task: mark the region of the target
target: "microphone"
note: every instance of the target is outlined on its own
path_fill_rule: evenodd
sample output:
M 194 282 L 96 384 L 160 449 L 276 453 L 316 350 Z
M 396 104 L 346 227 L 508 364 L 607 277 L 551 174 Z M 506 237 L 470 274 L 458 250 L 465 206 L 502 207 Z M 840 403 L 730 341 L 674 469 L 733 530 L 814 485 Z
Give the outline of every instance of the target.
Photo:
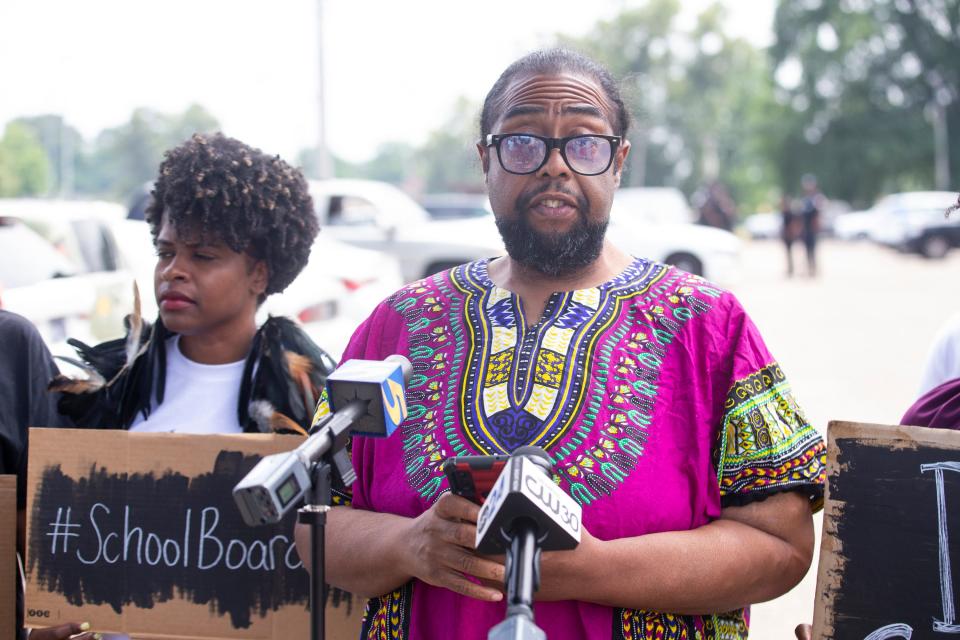
M 532 521 L 538 532 L 540 548 L 547 551 L 573 549 L 579 544 L 581 524 L 582 508 L 577 502 L 552 481 L 551 472 L 552 466 L 548 455 L 541 447 L 525 446 L 514 451 L 493 487 L 479 513 L 476 538 L 476 549 L 479 554 L 492 555 L 506 552 L 511 539 L 511 530 L 519 520 L 527 519 Z
M 550 458 L 542 448 L 527 446 L 514 451 L 480 511 L 477 524 L 476 551 L 482 554 L 506 553 L 507 612 L 505 620 L 489 631 L 488 640 L 542 640 L 547 636 L 533 622 L 533 595 L 539 586 L 540 555 L 543 550 L 567 550 L 575 548 L 580 543 L 582 507 L 552 481 Z
M 311 436 L 293 451 L 266 456 L 233 488 L 234 498 L 245 522 L 250 526 L 279 522 L 313 487 L 311 468 L 327 455 L 331 458 L 345 484 L 349 486 L 357 478 L 345 448 L 351 434 L 384 437 L 390 436 L 407 416 L 404 390 L 412 372 L 412 364 L 403 355 L 391 355 L 383 361 L 351 360 L 338 367 L 326 380 L 326 390 L 331 413 L 311 430 Z

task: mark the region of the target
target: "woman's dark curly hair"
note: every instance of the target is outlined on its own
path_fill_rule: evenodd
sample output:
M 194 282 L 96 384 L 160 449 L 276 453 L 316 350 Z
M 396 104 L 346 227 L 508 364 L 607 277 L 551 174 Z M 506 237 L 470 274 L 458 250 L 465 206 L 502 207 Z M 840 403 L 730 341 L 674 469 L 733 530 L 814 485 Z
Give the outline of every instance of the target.
M 191 139 L 165 153 L 145 216 L 155 243 L 165 214 L 175 229 L 198 233 L 204 241 L 221 241 L 234 251 L 247 253 L 256 259 L 265 261 L 269 273 L 266 295 L 283 291 L 295 278 L 306 264 L 319 227 L 307 184 L 300 170 L 292 167 L 277 156 L 270 156 L 235 139 L 218 134 L 194 134 Z

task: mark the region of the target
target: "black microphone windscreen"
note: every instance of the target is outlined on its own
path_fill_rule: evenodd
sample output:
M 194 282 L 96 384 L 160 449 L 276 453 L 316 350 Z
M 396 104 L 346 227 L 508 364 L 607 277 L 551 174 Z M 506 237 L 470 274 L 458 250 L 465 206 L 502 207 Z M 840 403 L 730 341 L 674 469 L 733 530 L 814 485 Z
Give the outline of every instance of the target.
M 547 453 L 542 447 L 529 445 L 517 448 L 511 454 L 512 457 L 525 457 L 542 469 L 548 475 L 552 475 L 553 471 L 551 459 Z

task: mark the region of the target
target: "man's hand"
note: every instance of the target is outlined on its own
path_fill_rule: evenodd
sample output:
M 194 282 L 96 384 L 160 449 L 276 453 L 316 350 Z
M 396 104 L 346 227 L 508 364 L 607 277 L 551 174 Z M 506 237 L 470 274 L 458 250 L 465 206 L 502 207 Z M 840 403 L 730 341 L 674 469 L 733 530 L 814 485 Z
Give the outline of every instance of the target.
M 89 631 L 90 625 L 87 623 L 67 623 L 62 625 L 40 629 L 32 629 L 29 635 L 29 640 L 100 640 L 101 634 Z
M 480 510 L 479 506 L 462 497 L 447 493 L 442 496 L 432 507 L 414 520 L 408 540 L 411 552 L 408 556 L 410 565 L 408 569 L 410 574 L 432 585 L 446 588 L 466 596 L 487 601 L 501 601 L 505 569 L 503 563 L 491 558 L 479 556 L 475 553 L 476 522 Z
M 813 640 L 812 629 L 811 625 L 807 624 L 799 624 L 795 629 L 795 633 L 797 640 Z

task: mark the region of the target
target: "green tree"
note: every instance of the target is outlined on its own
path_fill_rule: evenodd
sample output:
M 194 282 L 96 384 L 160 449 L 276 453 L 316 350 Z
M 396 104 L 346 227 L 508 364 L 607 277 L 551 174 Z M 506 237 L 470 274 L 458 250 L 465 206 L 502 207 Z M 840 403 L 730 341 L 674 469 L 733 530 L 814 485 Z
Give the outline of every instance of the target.
M 461 96 L 452 106 L 449 116 L 418 148 L 407 143 L 387 142 L 379 147 L 375 156 L 366 162 L 350 163 L 334 157 L 334 172 L 337 177 L 361 178 L 389 182 L 412 192 L 432 192 L 455 191 L 478 192 L 484 189 L 475 144 L 480 106 Z M 298 159 L 307 177 L 316 177 L 316 148 L 301 150 Z
M 675 58 L 671 40 L 680 7 L 679 0 L 652 0 L 641 7 L 626 11 L 611 19 L 599 22 L 584 37 L 558 36 L 558 44 L 583 52 L 606 66 L 614 77 L 621 80 L 621 88 L 635 125 L 628 137 L 632 146 L 630 162 L 623 183 L 632 186 L 673 184 L 681 143 L 665 124 L 669 105 L 667 92 L 670 75 L 682 73 L 682 66 Z
M 45 194 L 49 180 L 50 168 L 44 149 L 31 130 L 21 123 L 14 122 L 7 125 L 0 143 L 0 196 L 7 197 L 39 196 Z
M 310 179 L 315 179 L 319 178 L 317 151 L 316 147 L 301 149 L 297 157 L 298 165 L 306 177 Z M 334 155 L 332 158 L 333 164 L 333 175 L 340 178 L 358 178 L 363 177 L 362 165 L 345 160 Z
M 629 173 L 624 177 L 627 185 L 670 185 L 682 188 L 688 195 L 710 181 L 719 180 L 727 184 L 742 208 L 752 209 L 771 200 L 777 177 L 769 165 L 769 135 L 776 126 L 780 110 L 773 97 L 769 62 L 762 52 L 744 40 L 732 38 L 725 33 L 726 14 L 722 4 L 716 2 L 700 14 L 693 30 L 683 31 L 676 24 L 680 7 L 676 0 L 652 0 L 645 5 L 600 23 L 583 38 L 559 38 L 559 42 L 588 54 L 606 65 L 615 77 L 622 79 L 622 89 L 637 125 L 629 137 L 632 145 Z
M 412 166 L 415 150 L 410 144 L 398 142 L 387 142 L 380 146 L 375 156 L 361 167 L 362 177 L 374 180 L 378 180 L 400 185 L 404 183 L 412 170 Z
M 817 173 L 826 192 L 865 205 L 883 192 L 913 188 L 931 188 L 935 182 L 935 130 L 939 135 L 952 182 L 960 181 L 960 103 L 957 99 L 960 76 L 960 0 L 821 0 L 814 2 L 780 1 L 775 18 L 776 43 L 771 52 L 778 69 L 780 101 L 791 108 L 789 132 L 776 160 L 784 182 L 796 182 L 801 172 Z M 939 113 L 945 117 L 945 127 L 934 126 Z
M 479 134 L 478 128 L 480 105 L 461 95 L 453 105 L 449 116 L 440 127 L 432 132 L 416 155 L 416 171 L 423 181 L 422 190 L 426 192 L 482 192 L 484 188 L 483 178 L 475 145 Z
M 93 170 L 92 174 L 84 177 L 83 186 L 91 192 L 124 199 L 154 177 L 165 150 L 180 144 L 194 133 L 212 132 L 220 128 L 217 120 L 202 107 L 193 105 L 180 114 L 169 115 L 145 108 L 136 109 L 127 123 L 101 132 L 96 139 L 90 165 L 86 168 Z
M 44 149 L 50 171 L 49 192 L 43 195 L 59 194 L 67 197 L 74 192 L 74 184 L 77 165 L 84 153 L 84 143 L 82 135 L 73 127 L 65 123 L 63 116 L 52 114 L 18 118 L 12 121 L 29 129 Z

